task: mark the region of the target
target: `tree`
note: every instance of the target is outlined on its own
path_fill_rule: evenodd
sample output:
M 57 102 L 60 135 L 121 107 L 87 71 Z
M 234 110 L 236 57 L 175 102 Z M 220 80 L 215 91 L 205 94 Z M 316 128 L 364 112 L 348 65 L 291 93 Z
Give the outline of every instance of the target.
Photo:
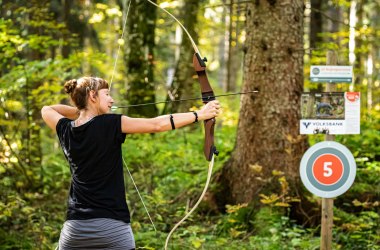
M 323 2 L 321 1 L 315 0 L 311 0 L 310 3 L 311 7 L 310 20 L 310 32 L 309 36 L 310 42 L 310 48 L 315 49 L 316 49 L 323 40 L 321 34 L 323 31 L 323 21 L 322 8 Z
M 128 89 L 126 97 L 131 104 L 137 104 L 155 102 L 155 89 L 153 76 L 154 58 L 154 53 L 153 53 L 155 44 L 154 40 L 155 36 L 156 14 L 157 8 L 145 0 L 136 0 L 131 6 L 128 19 L 128 33 L 127 37 L 128 41 L 125 55 L 126 59 L 126 65 L 128 80 Z M 151 117 L 157 115 L 158 111 L 154 104 L 143 109 L 139 108 L 131 108 L 128 110 L 128 114 L 133 116 L 146 116 Z M 125 8 L 128 6 L 122 6 Z
M 271 178 L 273 171 L 282 172 L 291 187 L 299 183 L 299 163 L 306 146 L 306 138 L 299 135 L 300 99 L 303 87 L 303 1 L 299 0 L 285 1 L 273 1 L 259 0 L 247 5 L 246 29 L 247 33 L 245 45 L 244 74 L 243 91 L 258 90 L 258 95 L 242 95 L 241 108 L 237 134 L 237 141 L 231 157 L 224 167 L 218 179 L 220 190 L 217 195 L 217 200 L 220 207 L 226 204 L 234 204 L 258 201 L 259 194 L 274 190 L 272 183 L 268 182 Z

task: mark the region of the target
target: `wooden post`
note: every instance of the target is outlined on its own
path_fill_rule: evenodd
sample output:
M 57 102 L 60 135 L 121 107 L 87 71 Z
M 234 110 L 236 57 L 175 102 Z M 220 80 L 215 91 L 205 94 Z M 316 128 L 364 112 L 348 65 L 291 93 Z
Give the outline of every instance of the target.
M 321 225 L 321 237 L 320 250 L 332 250 L 332 239 L 333 217 L 333 210 L 334 202 L 333 198 L 322 198 Z M 327 51 L 327 60 L 326 65 L 337 65 L 337 54 L 333 51 Z M 326 88 L 326 92 L 332 92 L 336 91 L 336 85 L 333 83 L 327 83 Z M 325 141 L 335 141 L 335 135 L 325 134 Z
M 323 250 L 331 250 L 332 248 L 332 238 L 333 218 L 333 198 L 322 198 L 322 210 L 321 231 L 321 245 L 320 249 Z

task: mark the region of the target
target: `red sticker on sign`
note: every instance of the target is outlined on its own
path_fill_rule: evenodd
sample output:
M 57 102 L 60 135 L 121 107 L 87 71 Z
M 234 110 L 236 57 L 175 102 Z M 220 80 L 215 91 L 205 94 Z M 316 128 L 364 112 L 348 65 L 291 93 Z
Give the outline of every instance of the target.
M 352 102 L 354 102 L 358 100 L 360 96 L 360 92 L 346 92 L 346 96 L 347 100 L 348 100 Z
M 343 175 L 344 169 L 342 162 L 338 156 L 331 154 L 321 154 L 315 161 L 312 168 L 313 174 L 316 180 L 320 183 L 324 185 L 332 185 L 336 183 L 341 179 Z

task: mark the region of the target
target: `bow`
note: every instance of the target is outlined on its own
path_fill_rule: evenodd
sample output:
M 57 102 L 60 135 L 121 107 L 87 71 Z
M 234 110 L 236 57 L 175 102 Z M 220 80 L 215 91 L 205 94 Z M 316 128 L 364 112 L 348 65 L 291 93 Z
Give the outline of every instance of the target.
M 214 156 L 219 154 L 214 145 L 214 133 L 215 117 L 204 121 L 205 132 L 204 153 L 207 161 L 210 161 L 208 169 L 208 173 L 206 183 L 202 192 L 202 193 L 196 203 L 193 207 L 172 229 L 169 233 L 166 239 L 165 244 L 165 250 L 167 249 L 169 241 L 171 236 L 178 227 L 182 223 L 193 213 L 200 203 L 205 195 L 209 185 L 211 179 L 212 171 L 214 163 Z M 198 80 L 200 84 L 203 103 L 207 103 L 210 101 L 215 100 L 215 96 L 212 88 L 208 80 L 206 72 L 206 63 L 207 59 L 201 57 L 199 50 L 196 45 L 193 39 L 187 30 L 179 20 L 169 12 L 155 3 L 150 0 L 146 0 L 150 3 L 159 8 L 165 12 L 175 20 L 185 32 L 190 40 L 195 52 L 193 58 L 193 65 L 196 72 L 198 76 Z
M 211 179 L 212 171 L 214 163 L 214 156 L 219 154 L 214 144 L 214 133 L 215 119 L 213 118 L 204 121 L 205 132 L 204 153 L 206 160 L 210 162 L 209 164 L 207 178 L 205 186 L 201 195 L 196 203 L 193 207 L 172 229 L 169 233 L 166 239 L 165 244 L 165 250 L 166 250 L 171 236 L 178 227 L 183 222 L 193 213 L 200 203 L 205 195 L 209 185 Z M 198 49 L 193 39 L 187 30 L 178 19 L 169 12 L 155 3 L 150 0 L 146 0 L 151 4 L 164 11 L 176 21 L 187 35 L 190 40 L 195 52 L 193 58 L 193 64 L 194 68 L 197 73 L 201 89 L 203 103 L 207 103 L 210 101 L 215 100 L 215 96 L 212 88 L 208 80 L 206 72 L 206 58 L 202 58 Z M 127 166 L 126 166 L 129 174 L 138 193 L 148 215 L 150 219 L 151 219 L 148 211 L 145 206 L 144 202 L 139 192 L 131 174 Z M 112 85 L 112 81 L 114 74 L 120 48 L 120 44 L 119 47 L 116 58 L 110 84 L 110 90 Z M 125 19 L 123 30 L 121 37 L 122 40 L 123 38 L 126 25 L 127 17 Z M 127 16 L 128 16 L 131 0 L 128 7 Z M 153 227 L 155 223 L 151 220 Z

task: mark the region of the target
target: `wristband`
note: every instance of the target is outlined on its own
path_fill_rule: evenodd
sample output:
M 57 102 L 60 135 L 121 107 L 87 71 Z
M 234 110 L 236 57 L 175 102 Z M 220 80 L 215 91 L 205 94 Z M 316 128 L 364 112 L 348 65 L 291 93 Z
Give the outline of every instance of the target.
M 192 123 L 197 123 L 198 121 L 198 115 L 194 110 L 193 113 L 195 116 L 195 121 Z
M 172 129 L 173 130 L 175 130 L 175 126 L 173 118 L 173 116 L 174 115 L 170 114 L 170 121 Z

